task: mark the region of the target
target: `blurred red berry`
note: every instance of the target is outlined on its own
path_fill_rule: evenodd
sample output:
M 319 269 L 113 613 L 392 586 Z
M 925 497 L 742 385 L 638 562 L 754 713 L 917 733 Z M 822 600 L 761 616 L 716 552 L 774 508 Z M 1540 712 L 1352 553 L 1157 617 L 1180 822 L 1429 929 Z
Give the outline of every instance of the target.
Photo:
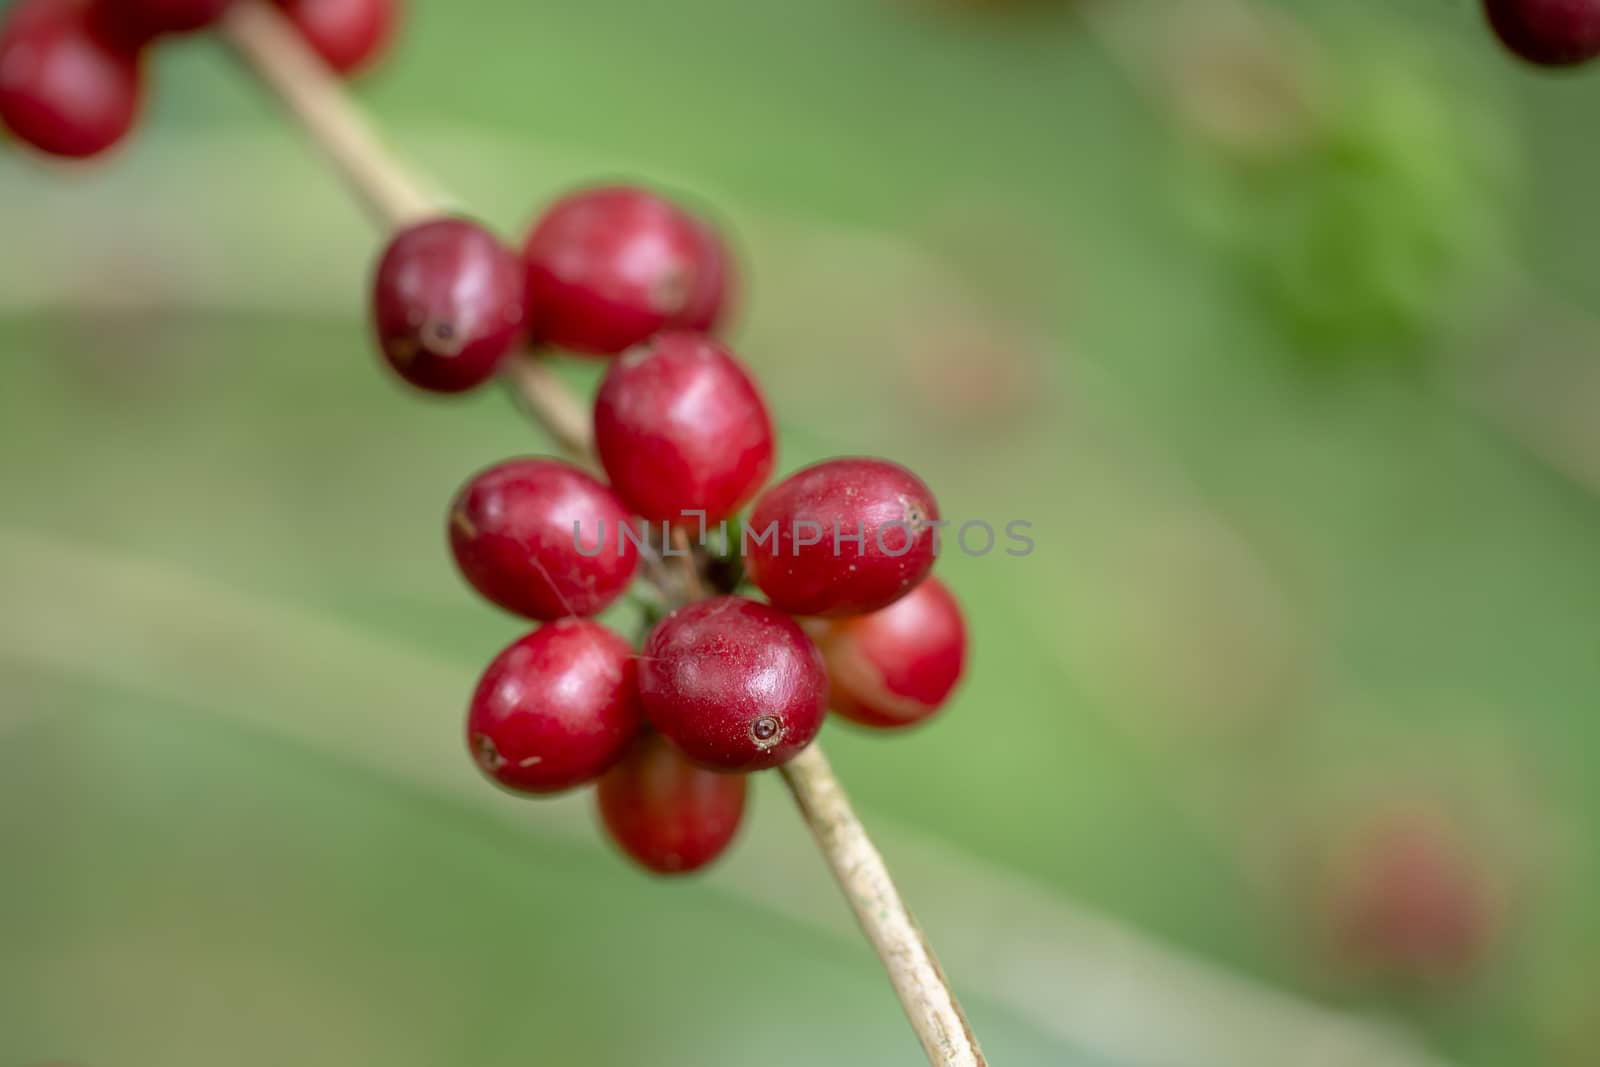
M 772 607 L 739 597 L 723 596 L 681 607 L 662 620 L 648 638 L 640 662 L 639 685 L 645 710 L 653 725 L 692 759 L 706 767 L 724 771 L 753 771 L 776 766 L 789 760 L 813 740 L 825 716 L 827 680 L 820 653 L 792 619 Z
M 774 456 L 773 428 L 761 396 L 749 374 L 725 347 L 699 333 L 669 332 L 628 350 L 611 367 L 597 392 L 594 415 L 596 448 L 614 489 L 634 511 L 648 519 L 694 524 L 682 515 L 687 508 L 706 512 L 705 521 L 713 524 L 735 512 L 759 490 L 771 472 Z
M 1500 898 L 1486 866 L 1467 842 L 1441 819 L 1403 814 L 1386 817 L 1359 831 L 1334 878 L 1333 929 L 1343 955 L 1364 968 L 1403 978 L 1436 980 L 1468 972 L 1486 954 L 1499 928 Z
M 353 75 L 374 62 L 388 46 L 399 18 L 400 0 L 275 0 L 309 45 L 333 70 L 344 75 Z
M 518 339 L 523 321 L 521 266 L 516 256 L 486 229 L 470 221 L 450 218 L 428 221 L 404 230 L 390 242 L 377 268 L 373 285 L 374 320 L 382 356 L 401 378 L 421 389 L 449 394 L 468 390 L 491 378 Z
M 463 575 L 485 598 L 509 611 L 536 620 L 596 614 L 616 599 L 631 583 L 638 561 L 638 548 L 621 533 L 631 516 L 611 489 L 576 468 L 555 460 L 525 457 L 508 461 L 475 475 L 459 492 L 450 509 L 449 536 L 454 556 Z
M 70 158 L 86 158 L 106 151 L 128 134 L 138 114 L 143 90 L 137 42 L 114 33 L 84 0 L 22 0 L 0 18 L 0 121 L 19 139 L 48 154 Z
M 535 795 L 563 791 L 599 778 L 625 754 L 644 722 L 637 695 L 634 653 L 625 640 L 602 625 L 588 620 L 564 619 L 541 627 L 510 645 L 491 662 L 473 695 L 466 722 L 468 748 L 483 773 L 507 789 Z
M 91 0 L 114 22 L 140 37 L 147 39 L 162 34 L 187 33 L 206 28 L 218 21 L 232 0 Z
M 913 589 L 928 573 L 934 562 L 938 509 L 931 490 L 909 470 L 882 459 L 846 458 L 826 461 L 804 469 L 765 491 L 757 500 L 748 523 L 745 551 L 747 571 L 773 605 L 796 615 L 835 616 L 861 614 L 883 609 Z
M 713 323 L 720 309 L 726 264 L 722 247 L 697 220 L 662 198 L 640 188 L 614 186 L 580 190 L 557 201 L 534 226 L 523 249 L 527 272 L 527 301 L 534 331 L 540 340 L 580 353 L 614 356 L 665 328 Z
M 828 622 L 814 632 L 829 673 L 830 707 L 841 716 L 868 727 L 894 730 L 922 722 L 941 708 L 961 678 L 966 656 L 967 635 L 958 603 L 943 583 L 931 576 L 894 604 L 868 615 Z
M 1584 63 L 1600 56 L 1600 0 L 1485 0 L 1484 7 L 1491 26 L 1508 49 L 1528 62 L 1543 66 L 1566 66 Z
M 601 779 L 597 789 L 598 808 L 604 827 L 621 850 L 645 868 L 659 874 L 682 874 L 701 869 L 721 855 L 736 835 L 743 813 L 748 785 L 743 775 L 714 772 L 697 766 L 657 733 L 649 733 L 638 739 L 625 758 Z

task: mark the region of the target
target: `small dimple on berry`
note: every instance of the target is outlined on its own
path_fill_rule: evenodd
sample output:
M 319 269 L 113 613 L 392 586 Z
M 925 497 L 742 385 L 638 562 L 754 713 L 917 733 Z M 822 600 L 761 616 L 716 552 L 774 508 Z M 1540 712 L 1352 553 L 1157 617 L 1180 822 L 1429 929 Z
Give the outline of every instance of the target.
M 639 665 L 640 695 L 654 727 L 697 763 L 721 771 L 754 771 L 783 764 L 811 743 L 821 725 L 827 697 L 827 678 L 820 654 L 795 621 L 770 606 L 736 596 L 720 596 L 681 607 L 659 622 L 648 638 Z
M 376 269 L 372 289 L 373 320 L 381 354 L 402 379 L 421 390 L 453 394 L 475 388 L 492 377 L 518 341 L 524 306 L 518 258 L 483 227 L 464 219 L 444 218 L 420 223 L 401 232 L 390 242 Z

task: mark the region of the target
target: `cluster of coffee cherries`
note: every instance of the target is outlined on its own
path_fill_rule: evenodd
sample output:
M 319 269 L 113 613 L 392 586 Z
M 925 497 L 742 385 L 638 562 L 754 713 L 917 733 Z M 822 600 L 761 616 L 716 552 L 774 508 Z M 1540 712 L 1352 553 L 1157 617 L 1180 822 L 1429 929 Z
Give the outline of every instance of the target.
M 889 461 L 851 457 L 818 463 L 764 489 L 776 460 L 772 420 L 749 370 L 714 334 L 733 285 L 729 254 L 714 227 L 659 195 L 635 186 L 579 189 L 555 202 L 533 226 L 519 256 L 483 225 L 457 216 L 423 220 L 392 237 L 373 274 L 373 321 L 383 361 L 405 382 L 428 393 L 461 393 L 493 379 L 526 344 L 611 361 L 593 400 L 593 437 L 604 479 L 554 458 L 514 458 L 472 476 L 448 508 L 448 536 L 456 563 L 469 584 L 494 605 L 541 625 L 494 657 L 471 699 L 466 725 L 467 748 L 485 776 L 515 793 L 544 796 L 596 782 L 601 821 L 622 850 L 652 872 L 675 873 L 699 869 L 726 849 L 743 815 L 747 773 L 780 766 L 812 743 L 828 708 L 862 725 L 893 730 L 925 720 L 945 702 L 962 673 L 966 640 L 960 609 L 947 589 L 929 574 L 937 554 L 939 519 L 933 493 L 916 475 Z M 593 618 L 629 590 L 644 568 L 659 575 L 671 561 L 691 568 L 692 579 L 648 617 L 641 649 Z
M 1541 66 L 1564 67 L 1586 63 L 1600 57 L 1600 0 L 1484 0 L 1484 9 L 1491 26 L 1508 49 L 1528 62 Z
M 0 122 L 18 139 L 47 154 L 71 159 L 97 156 L 121 142 L 136 125 L 144 92 L 144 64 L 153 42 L 206 29 L 219 21 L 231 0 L 19 0 L 0 16 Z M 399 0 L 272 0 L 315 51 L 334 70 L 349 75 L 361 70 L 385 48 L 396 22 Z

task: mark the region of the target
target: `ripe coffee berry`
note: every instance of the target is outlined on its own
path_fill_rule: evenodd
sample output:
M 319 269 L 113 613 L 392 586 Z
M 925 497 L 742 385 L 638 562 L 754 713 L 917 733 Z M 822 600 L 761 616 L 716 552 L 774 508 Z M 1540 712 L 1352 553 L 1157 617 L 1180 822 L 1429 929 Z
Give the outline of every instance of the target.
M 938 509 L 931 490 L 910 471 L 886 460 L 844 457 L 805 468 L 767 490 L 758 499 L 751 514 L 746 564 L 749 574 L 773 605 L 796 615 L 838 616 L 867 613 L 886 607 L 917 586 L 934 564 Z
M 311 47 L 333 70 L 346 75 L 355 74 L 378 58 L 389 43 L 398 17 L 399 0 L 275 0 Z
M 902 728 L 924 721 L 941 708 L 961 678 L 965 661 L 967 638 L 960 608 L 946 586 L 931 575 L 893 605 L 864 616 L 828 622 L 814 632 L 829 673 L 830 707 L 841 716 L 864 726 L 886 729 Z
M 515 255 L 491 233 L 473 222 L 451 218 L 428 221 L 404 230 L 392 240 L 378 264 L 373 285 L 373 315 L 380 349 L 388 365 L 403 379 L 421 389 L 445 393 L 465 392 L 490 378 L 518 340 L 523 320 L 521 267 Z
M 140 36 L 148 38 L 162 34 L 194 32 L 216 23 L 226 9 L 231 0 L 94 0 L 107 15 Z
M 727 256 L 707 226 L 655 194 L 639 188 L 614 186 L 582 190 L 558 200 L 534 226 L 523 249 L 527 273 L 527 302 L 538 339 L 580 353 L 611 356 L 641 342 L 662 329 L 687 325 L 707 329 L 715 322 L 722 306 Z
M 612 490 L 573 466 L 551 459 L 525 458 L 508 461 L 477 474 L 460 490 L 450 509 L 449 536 L 453 554 L 463 575 L 484 597 L 510 612 L 538 620 L 591 615 L 605 608 L 629 586 L 638 563 L 637 547 L 620 532 L 631 516 Z
M 684 510 L 704 510 L 706 522 L 715 523 L 737 511 L 765 483 L 774 463 L 773 427 L 761 396 L 747 372 L 724 346 L 697 332 L 667 332 L 628 350 L 610 368 L 597 393 L 594 414 L 596 449 L 615 490 L 636 513 L 648 519 L 685 522 Z
M 706 866 L 725 850 L 736 834 L 743 814 L 748 783 L 743 775 L 718 773 L 696 766 L 659 734 L 648 733 L 637 740 L 625 758 L 602 778 L 597 789 L 598 810 L 606 830 L 622 851 L 650 871 L 662 874 L 688 873 Z
M 1495 32 L 1508 49 L 1530 63 L 1545 66 L 1567 66 L 1586 62 L 1600 56 L 1600 0 L 1484 0 L 1485 14 Z
M 723 771 L 754 771 L 783 764 L 811 742 L 824 721 L 828 682 L 819 652 L 794 621 L 773 607 L 739 597 L 723 596 L 683 606 L 662 620 L 648 638 L 640 658 L 639 681 L 641 698 L 652 725 L 692 759 L 706 767 Z
M 86 0 L 23 0 L 0 16 L 0 121 L 23 141 L 48 154 L 69 158 L 87 158 L 111 148 L 131 130 L 141 105 L 142 85 L 137 41 L 119 35 Z
M 523 793 L 544 794 L 563 791 L 599 778 L 624 755 L 644 722 L 638 701 L 633 651 L 620 636 L 592 620 L 565 619 L 542 627 L 510 645 L 491 662 L 473 695 L 465 725 L 469 750 L 482 772 L 505 788 Z

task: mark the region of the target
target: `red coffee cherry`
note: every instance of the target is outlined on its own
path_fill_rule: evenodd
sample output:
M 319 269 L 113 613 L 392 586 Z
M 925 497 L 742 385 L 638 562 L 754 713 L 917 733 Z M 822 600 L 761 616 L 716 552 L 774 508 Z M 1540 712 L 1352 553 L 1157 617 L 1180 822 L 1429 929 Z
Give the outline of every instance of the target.
M 683 517 L 683 510 L 703 510 L 712 524 L 734 513 L 755 494 L 771 473 L 774 456 L 773 428 L 762 397 L 745 369 L 725 347 L 699 333 L 669 332 L 628 350 L 611 366 L 597 393 L 594 414 L 596 449 L 614 488 L 634 512 L 648 519 L 694 525 L 695 520 Z
M 1484 9 L 1491 26 L 1508 49 L 1525 60 L 1536 65 L 1558 67 L 1584 63 L 1600 56 L 1600 0 L 1485 0 Z
M 765 491 L 758 499 L 748 522 L 745 547 L 747 572 L 774 605 L 792 614 L 830 616 L 861 614 L 884 608 L 914 588 L 927 574 L 934 563 L 938 509 L 931 490 L 911 472 L 889 461 L 865 458 L 846 458 L 826 461 L 804 469 Z
M 390 43 L 399 15 L 399 0 L 276 0 L 287 17 L 294 23 L 309 46 L 335 71 L 346 76 L 357 73 L 377 59 Z
M 404 230 L 390 242 L 376 269 L 373 290 L 374 321 L 380 349 L 387 363 L 401 378 L 421 389 L 450 394 L 471 389 L 491 378 L 519 338 L 523 317 L 521 268 L 517 257 L 486 229 L 468 220 L 448 218 L 424 222 Z
M 1600 56 L 1600 0 L 1483 0 L 1483 11 L 1503 44 L 1527 61 L 1542 67 L 1568 67 Z
M 114 32 L 84 0 L 23 0 L 4 14 L 0 30 L 0 121 L 21 140 L 48 154 L 70 158 L 85 158 L 104 152 L 122 139 L 134 127 L 143 91 L 137 43 Z
M 449 536 L 453 554 L 463 575 L 486 599 L 515 614 L 538 620 L 596 614 L 616 599 L 631 583 L 638 561 L 637 546 L 621 534 L 631 516 L 612 490 L 576 468 L 552 459 L 524 458 L 505 462 L 477 474 L 459 492 L 450 509 Z
M 869 615 L 829 622 L 814 632 L 829 673 L 830 707 L 841 716 L 862 725 L 882 729 L 904 728 L 922 722 L 941 708 L 962 677 L 968 640 L 959 605 L 944 584 L 932 575 L 895 603 Z
M 640 658 L 639 686 L 646 713 L 653 725 L 692 759 L 706 767 L 723 771 L 751 771 L 774 767 L 789 760 L 813 740 L 826 714 L 827 679 L 819 652 L 793 620 L 773 607 L 738 597 L 724 595 L 679 608 L 661 621 L 650 635 Z
M 743 813 L 747 790 L 745 776 L 709 771 L 693 764 L 659 734 L 649 733 L 639 738 L 624 759 L 602 778 L 597 788 L 598 810 L 606 830 L 623 852 L 650 871 L 664 875 L 688 873 L 702 868 L 720 856 L 736 835 Z
M 532 795 L 560 792 L 599 778 L 623 757 L 642 726 L 633 653 L 627 642 L 606 627 L 588 620 L 566 619 L 540 627 L 504 649 L 488 666 L 472 698 L 465 725 L 469 751 L 483 773 L 507 789 Z
M 162 34 L 188 33 L 208 27 L 219 20 L 231 0 L 93 0 L 110 19 L 146 40 Z
M 641 342 L 664 328 L 714 322 L 721 305 L 725 253 L 703 225 L 664 199 L 637 187 L 612 186 L 581 190 L 558 200 L 537 223 L 526 241 L 527 301 L 536 335 L 545 342 L 584 354 L 613 355 Z

